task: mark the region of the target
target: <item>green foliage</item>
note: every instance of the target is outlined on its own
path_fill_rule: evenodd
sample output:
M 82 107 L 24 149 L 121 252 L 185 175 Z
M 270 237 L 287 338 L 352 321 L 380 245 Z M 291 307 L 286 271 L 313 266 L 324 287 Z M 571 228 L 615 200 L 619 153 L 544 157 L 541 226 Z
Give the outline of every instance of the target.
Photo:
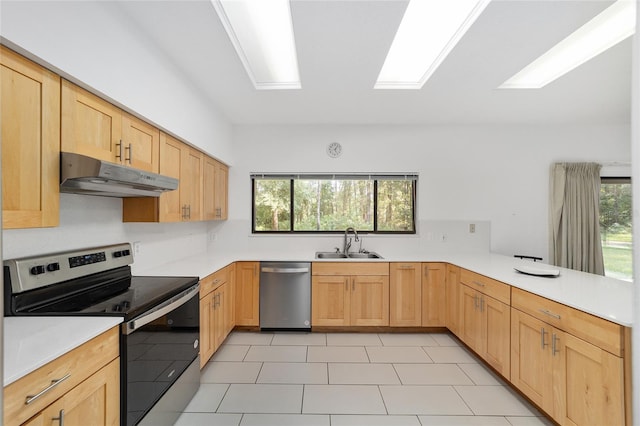
M 365 179 L 349 180 L 328 180 L 294 179 L 293 231 L 342 231 L 348 227 L 353 227 L 360 231 L 374 231 L 374 181 Z M 254 179 L 255 223 L 255 231 L 289 231 L 291 224 L 291 208 L 290 179 Z M 378 193 L 378 231 L 413 231 L 413 181 L 377 181 Z
M 631 230 L 632 212 L 631 184 L 625 183 L 604 183 L 601 185 L 600 198 L 600 223 L 601 231 L 604 235 L 606 240 L 609 233 L 624 233 Z

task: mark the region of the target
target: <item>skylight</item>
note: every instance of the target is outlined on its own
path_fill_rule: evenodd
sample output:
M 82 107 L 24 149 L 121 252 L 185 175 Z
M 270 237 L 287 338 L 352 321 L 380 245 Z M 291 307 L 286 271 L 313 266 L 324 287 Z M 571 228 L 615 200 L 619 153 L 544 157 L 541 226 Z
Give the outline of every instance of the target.
M 634 34 L 636 25 L 636 2 L 632 0 L 619 0 L 570 35 L 512 77 L 502 84 L 499 88 L 541 88 L 625 39 Z
M 410 0 L 375 85 L 374 89 L 420 89 L 431 76 L 482 12 L 488 4 L 490 0 Z
M 289 0 L 211 0 L 214 7 L 246 70 L 256 89 L 297 89 L 301 88 Z

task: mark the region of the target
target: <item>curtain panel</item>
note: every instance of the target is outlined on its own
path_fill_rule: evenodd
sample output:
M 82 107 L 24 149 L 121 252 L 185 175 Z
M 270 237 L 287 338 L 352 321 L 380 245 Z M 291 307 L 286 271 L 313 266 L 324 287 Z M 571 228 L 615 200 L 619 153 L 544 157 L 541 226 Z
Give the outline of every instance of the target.
M 554 163 L 551 168 L 550 189 L 550 257 L 553 264 L 559 266 L 596 274 L 604 275 L 604 265 L 600 233 L 599 218 L 600 170 L 602 165 L 595 163 Z

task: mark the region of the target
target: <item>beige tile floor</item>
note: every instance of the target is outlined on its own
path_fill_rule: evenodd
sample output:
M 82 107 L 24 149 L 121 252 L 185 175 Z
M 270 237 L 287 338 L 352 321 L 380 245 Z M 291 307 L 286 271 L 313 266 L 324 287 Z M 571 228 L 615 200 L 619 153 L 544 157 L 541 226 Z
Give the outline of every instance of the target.
M 243 426 L 308 426 L 351 426 L 356 425 L 379 426 L 454 426 L 529 426 L 550 424 L 537 410 L 506 386 L 504 382 L 485 367 L 450 334 L 300 333 L 265 333 L 233 332 L 202 372 L 200 389 L 177 422 L 176 426 L 224 425 Z

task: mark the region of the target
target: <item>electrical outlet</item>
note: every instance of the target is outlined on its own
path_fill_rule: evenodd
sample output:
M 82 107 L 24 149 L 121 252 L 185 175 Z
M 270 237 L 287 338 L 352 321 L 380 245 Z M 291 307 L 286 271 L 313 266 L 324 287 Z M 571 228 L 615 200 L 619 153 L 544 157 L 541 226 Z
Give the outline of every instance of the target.
M 476 225 L 474 223 L 470 223 L 472 224 L 469 224 L 469 233 L 475 233 L 476 229 Z
M 212 231 L 209 231 L 208 236 L 208 241 L 212 242 L 217 240 L 217 236 L 216 232 Z
M 139 242 L 133 242 L 133 250 L 134 256 L 136 256 L 140 254 L 141 250 L 141 243 Z

